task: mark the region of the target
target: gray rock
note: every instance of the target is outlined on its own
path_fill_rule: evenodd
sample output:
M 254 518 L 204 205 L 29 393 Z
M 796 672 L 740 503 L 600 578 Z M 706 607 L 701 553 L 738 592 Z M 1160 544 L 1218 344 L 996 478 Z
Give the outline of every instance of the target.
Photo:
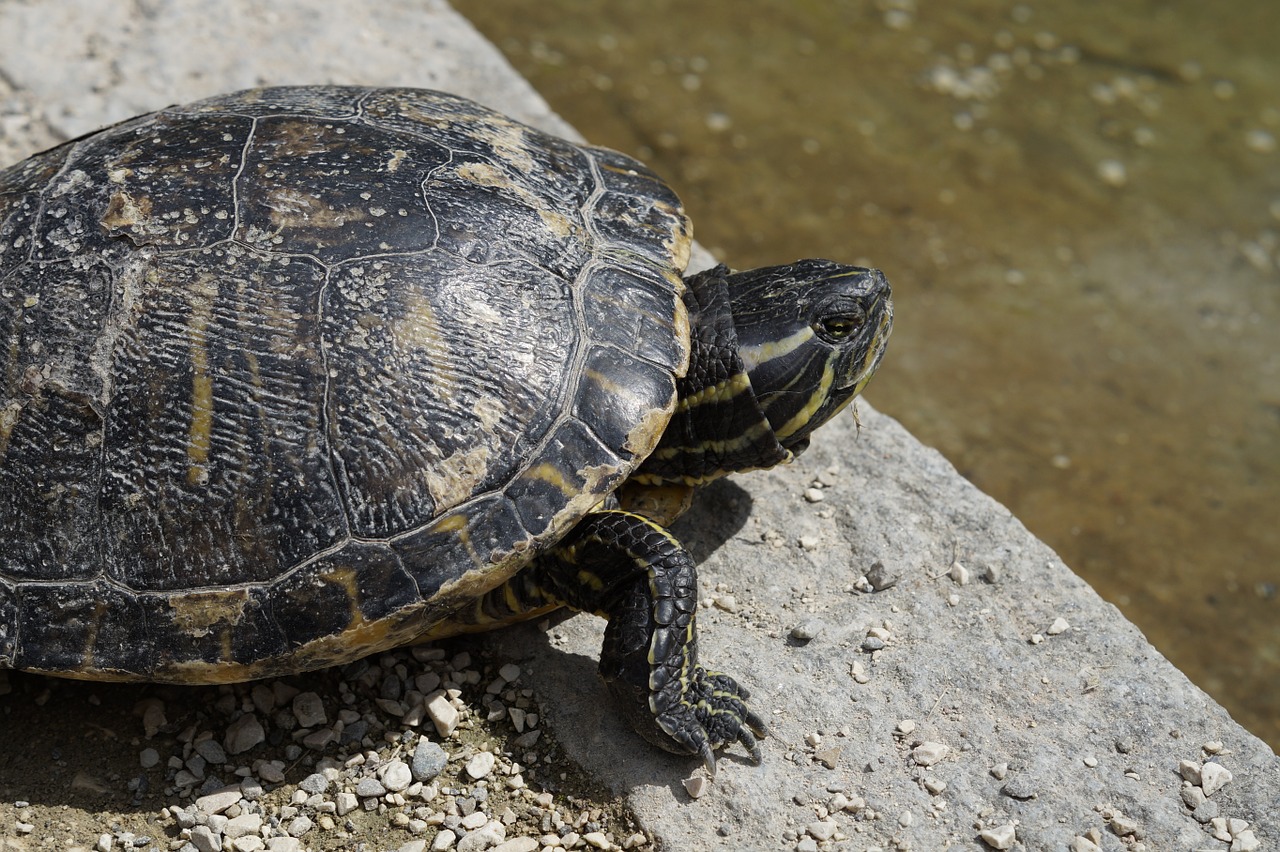
M 311 794 L 321 794 L 327 791 L 330 783 L 327 777 L 321 773 L 314 773 L 305 777 L 298 783 L 298 787 L 305 792 Z
M 314 692 L 303 692 L 295 696 L 292 702 L 292 712 L 299 725 L 304 728 L 309 728 L 327 724 L 327 715 L 322 701 L 319 695 Z
M 428 782 L 435 778 L 444 768 L 448 760 L 448 754 L 440 745 L 423 737 L 419 739 L 411 759 L 411 767 L 413 778 L 417 781 Z
M 382 796 L 387 792 L 383 784 L 375 778 L 363 778 L 358 782 L 354 793 L 361 798 L 368 798 Z
M 222 843 L 222 837 L 204 825 L 197 825 L 190 831 L 190 841 L 198 852 L 220 852 Z
M 262 725 L 255 714 L 245 714 L 230 724 L 227 729 L 224 738 L 225 749 L 228 754 L 235 755 L 243 754 L 265 741 L 266 735 Z
M 195 750 L 208 764 L 220 765 L 226 763 L 227 759 L 227 755 L 222 745 L 212 738 L 207 738 L 195 744 Z

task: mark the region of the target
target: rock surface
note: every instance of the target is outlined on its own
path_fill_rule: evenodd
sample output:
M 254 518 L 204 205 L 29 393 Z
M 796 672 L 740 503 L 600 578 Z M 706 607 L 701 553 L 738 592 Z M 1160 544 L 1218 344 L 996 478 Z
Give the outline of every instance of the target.
M 590 616 L 493 634 L 488 646 L 520 666 L 520 686 L 535 689 L 551 729 L 571 758 L 626 800 L 662 846 L 671 849 L 942 847 L 982 848 L 981 836 L 1029 849 L 1112 848 L 1140 843 L 1149 849 L 1226 848 L 1214 833 L 1268 849 L 1280 844 L 1280 760 L 1152 649 L 1139 633 L 1002 508 L 969 485 L 942 458 L 864 404 L 860 432 L 847 414 L 818 434 L 809 453 L 792 467 L 716 484 L 676 529 L 702 563 L 701 649 L 705 663 L 738 676 L 771 726 L 760 767 L 731 751 L 694 802 L 683 782 L 698 763 L 654 750 L 622 726 L 594 672 L 603 624 Z M 571 132 L 467 23 L 438 0 L 220 2 L 0 2 L 0 164 L 134 113 L 255 84 L 333 82 L 440 87 L 468 95 L 556 133 Z M 19 811 L 18 829 L 0 825 L 0 844 L 27 844 L 22 826 L 44 824 L 37 807 L 64 805 L 56 800 Z M 1216 767 L 1197 795 L 1178 769 L 1181 761 Z M 262 731 L 224 741 L 231 755 L 258 746 Z M 308 845 L 317 834 L 306 816 L 291 824 Z M 1204 825 L 1192 814 L 1191 802 L 1216 806 Z M 203 824 L 190 840 L 214 841 Z M 271 848 L 299 845 L 276 837 Z

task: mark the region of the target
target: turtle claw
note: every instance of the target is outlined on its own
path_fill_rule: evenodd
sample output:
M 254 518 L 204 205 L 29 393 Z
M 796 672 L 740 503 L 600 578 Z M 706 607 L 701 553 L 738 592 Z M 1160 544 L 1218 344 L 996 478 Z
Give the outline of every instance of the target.
M 655 701 L 654 721 L 669 739 L 659 744 L 666 749 L 700 756 L 710 778 L 714 778 L 716 771 L 715 751 L 739 742 L 750 753 L 754 762 L 759 764 L 762 757 L 758 739 L 767 736 L 767 728 L 763 720 L 746 706 L 748 692 L 729 676 L 718 672 L 708 672 L 697 665 L 688 679 L 675 680 L 670 683 L 662 700 Z

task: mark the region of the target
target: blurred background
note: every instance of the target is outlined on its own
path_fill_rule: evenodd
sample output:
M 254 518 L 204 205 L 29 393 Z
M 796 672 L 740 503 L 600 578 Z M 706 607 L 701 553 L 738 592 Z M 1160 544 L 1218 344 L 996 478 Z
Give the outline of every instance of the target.
M 1280 149 L 1280 4 L 1267 0 L 1023 4 L 980 0 L 918 5 L 914 0 L 788 0 L 582 3 L 571 0 L 454 0 L 560 113 L 592 141 L 636 155 L 673 183 L 694 219 L 696 239 L 738 269 L 820 255 L 882 267 L 895 287 L 895 339 L 867 398 L 945 454 L 967 478 L 1001 501 L 1145 632 L 1157 647 L 1246 726 L 1280 749 Z

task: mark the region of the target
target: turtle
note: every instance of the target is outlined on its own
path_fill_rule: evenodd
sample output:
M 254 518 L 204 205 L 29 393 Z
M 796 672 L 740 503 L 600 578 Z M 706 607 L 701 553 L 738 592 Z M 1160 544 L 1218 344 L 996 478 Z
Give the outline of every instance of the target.
M 740 742 L 758 760 L 766 727 L 733 677 L 702 667 L 696 650 L 696 563 L 668 528 L 699 488 L 726 474 L 787 463 L 807 447 L 811 433 L 861 392 L 881 360 L 893 321 L 890 287 L 880 271 L 815 259 L 737 273 L 722 265 L 687 275 L 691 226 L 675 190 L 631 156 L 549 135 L 460 96 L 423 89 L 307 86 L 251 89 L 145 114 L 65 143 L 0 171 L 0 667 L 89 680 L 200 684 L 239 682 L 345 664 L 386 649 L 542 616 L 562 606 L 607 618 L 599 670 L 626 721 L 655 746 L 715 764 L 715 751 Z

